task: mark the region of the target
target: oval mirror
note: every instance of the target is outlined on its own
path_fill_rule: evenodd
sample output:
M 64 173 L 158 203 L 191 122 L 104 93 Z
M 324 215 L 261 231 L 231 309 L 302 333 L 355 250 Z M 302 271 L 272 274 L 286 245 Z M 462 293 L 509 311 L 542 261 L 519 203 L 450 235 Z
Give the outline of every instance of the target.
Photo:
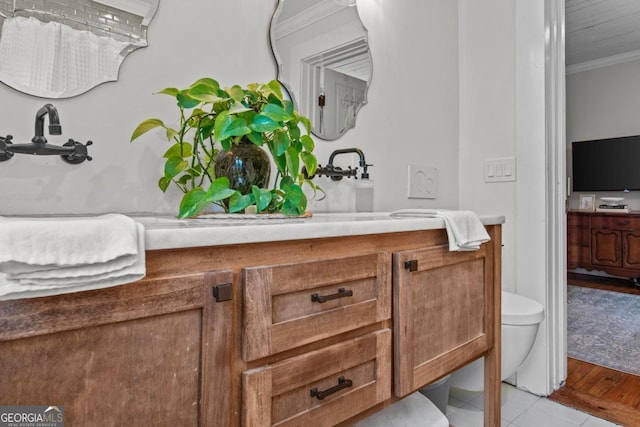
M 355 0 L 280 0 L 271 23 L 270 33 L 272 49 L 278 66 L 278 78 L 290 93 L 298 111 L 311 119 L 313 134 L 320 138 L 334 141 L 355 125 L 358 110 L 367 102 L 367 93 L 372 74 L 372 60 L 367 38 L 367 31 L 359 16 Z
M 125 57 L 134 50 L 147 46 L 147 28 L 158 7 L 159 0 L 74 0 L 72 15 L 64 2 L 43 2 L 39 3 L 10 0 L 0 0 L 0 82 L 27 94 L 48 98 L 66 98 L 78 95 L 104 82 L 117 80 L 119 68 Z

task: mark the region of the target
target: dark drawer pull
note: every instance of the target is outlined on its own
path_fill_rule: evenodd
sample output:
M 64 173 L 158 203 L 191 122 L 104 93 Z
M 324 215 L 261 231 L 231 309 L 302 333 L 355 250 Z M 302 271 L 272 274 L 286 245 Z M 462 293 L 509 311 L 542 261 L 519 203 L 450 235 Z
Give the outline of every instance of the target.
M 311 301 L 314 302 L 323 303 L 327 301 L 345 297 L 349 297 L 353 295 L 353 290 L 347 290 L 344 288 L 340 288 L 337 293 L 329 295 L 324 296 L 320 296 L 320 295 L 316 293 L 311 295 Z
M 311 397 L 315 397 L 319 400 L 322 400 L 328 396 L 341 390 L 352 386 L 352 380 L 346 379 L 342 376 L 338 378 L 338 385 L 332 387 L 328 389 L 323 391 L 319 391 L 315 387 L 310 390 Z
M 626 226 L 630 224 L 630 221 L 628 220 L 614 220 L 614 224 L 620 226 Z

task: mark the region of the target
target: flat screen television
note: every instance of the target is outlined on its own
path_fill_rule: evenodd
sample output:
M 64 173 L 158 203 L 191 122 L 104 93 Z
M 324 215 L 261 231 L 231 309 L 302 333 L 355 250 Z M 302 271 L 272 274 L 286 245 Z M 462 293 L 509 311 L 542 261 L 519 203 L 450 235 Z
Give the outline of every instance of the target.
M 572 144 L 572 163 L 573 175 L 572 179 L 574 191 L 609 191 L 640 190 L 640 135 L 633 136 L 574 142 Z

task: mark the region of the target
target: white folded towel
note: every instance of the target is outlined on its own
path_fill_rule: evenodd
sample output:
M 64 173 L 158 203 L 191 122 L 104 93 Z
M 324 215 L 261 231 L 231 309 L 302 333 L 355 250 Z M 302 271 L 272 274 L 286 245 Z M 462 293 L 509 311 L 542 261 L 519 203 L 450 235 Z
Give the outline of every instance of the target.
M 130 218 L 120 214 L 108 214 L 94 217 L 72 218 L 0 218 L 0 300 L 43 296 L 97 289 L 132 282 L 142 278 L 146 275 L 144 227 Z
M 456 210 L 432 209 L 402 209 L 391 213 L 390 215 L 395 218 L 427 217 L 434 218 L 442 218 L 445 223 L 445 227 L 448 235 L 450 251 L 478 250 L 481 244 L 491 240 L 484 226 L 476 214 L 472 211 Z

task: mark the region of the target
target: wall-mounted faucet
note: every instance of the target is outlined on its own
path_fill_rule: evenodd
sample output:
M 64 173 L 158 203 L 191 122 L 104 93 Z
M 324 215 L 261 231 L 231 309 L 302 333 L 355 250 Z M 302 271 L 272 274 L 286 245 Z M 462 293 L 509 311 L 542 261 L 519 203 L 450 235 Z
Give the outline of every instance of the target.
M 13 144 L 13 138 L 10 134 L 5 137 L 0 136 L 0 161 L 5 161 L 11 159 L 14 154 L 53 155 L 59 155 L 62 159 L 68 163 L 75 164 L 81 163 L 86 160 L 91 161 L 92 159 L 88 154 L 87 147 L 92 145 L 92 141 L 87 141 L 85 145 L 70 138 L 63 146 L 48 144 L 44 134 L 44 124 L 45 116 L 49 117 L 49 135 L 61 135 L 62 131 L 57 110 L 52 104 L 46 104 L 37 111 L 35 119 L 35 134 L 30 143 L 18 144 Z
M 368 167 L 374 165 L 366 163 L 365 156 L 362 150 L 358 148 L 349 148 L 345 149 L 335 150 L 330 156 L 327 166 L 318 165 L 315 174 L 311 178 L 316 176 L 320 177 L 325 176 L 329 177 L 334 181 L 340 181 L 344 177 L 348 178 L 353 177 L 357 180 L 358 171 L 358 167 L 354 168 L 348 167 L 346 170 L 334 165 L 333 162 L 336 156 L 340 154 L 353 153 L 357 154 L 359 157 L 359 165 L 363 170 L 360 177 L 362 179 L 369 179 Z

